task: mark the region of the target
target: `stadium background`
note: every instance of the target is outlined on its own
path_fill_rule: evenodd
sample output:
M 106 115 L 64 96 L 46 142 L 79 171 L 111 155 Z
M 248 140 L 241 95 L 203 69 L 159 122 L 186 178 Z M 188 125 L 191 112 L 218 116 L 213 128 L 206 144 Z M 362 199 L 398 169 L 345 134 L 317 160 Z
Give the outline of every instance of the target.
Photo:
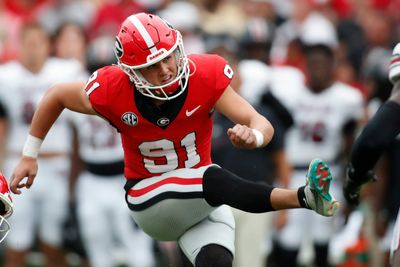
M 143 11 L 159 14 L 182 32 L 186 53 L 220 53 L 235 64 L 243 60 L 256 57 L 243 52 L 249 48 L 254 51 L 257 47 L 269 52 L 268 57 L 258 56 L 259 60 L 271 66 L 290 66 L 304 72 L 303 52 L 297 42 L 303 35 L 316 36 L 327 44 L 333 45 L 337 56 L 336 69 L 336 79 L 352 86 L 361 91 L 364 96 L 367 118 L 374 113 L 380 103 L 388 97 L 391 87 L 387 77 L 387 68 L 389 64 L 392 49 L 396 43 L 400 41 L 400 0 L 194 0 L 190 1 L 154 0 L 0 0 L 0 64 L 5 63 L 18 58 L 19 34 L 23 24 L 33 21 L 39 22 L 56 40 L 63 28 L 68 24 L 72 28 L 64 35 L 62 51 L 53 51 L 54 56 L 77 59 L 89 74 L 98 67 L 106 64 L 115 63 L 113 52 L 114 37 L 120 23 L 131 14 Z M 363 258 L 356 263 L 344 260 L 337 261 L 337 266 L 387 266 L 388 233 L 400 202 L 399 183 L 394 181 L 399 180 L 396 164 L 396 142 L 381 161 L 377 169 L 380 180 L 366 188 L 361 207 L 356 214 L 362 217 L 360 225 L 354 231 L 360 234 L 347 247 L 345 256 Z M 165 263 L 168 253 L 176 254 L 174 244 L 154 244 L 159 266 L 181 266 L 177 263 Z M 79 266 L 82 260 L 77 251 L 80 247 L 75 243 L 66 247 L 66 253 L 71 266 Z M 37 247 L 33 247 L 28 262 L 28 266 L 42 266 L 43 260 Z M 306 247 L 299 260 L 299 264 L 308 265 L 313 254 Z M 346 227 L 346 218 L 350 218 L 351 210 L 343 204 L 344 222 L 339 222 L 338 232 Z M 260 95 L 260 91 L 247 92 L 246 98 L 256 103 Z M 113 252 L 123 265 L 124 255 L 117 250 Z M 317 13 L 324 23 L 315 22 L 311 20 L 312 15 Z M 0 244 L 0 259 L 3 259 L 6 245 Z M 265 81 L 260 77 L 252 82 L 261 84 L 256 88 L 261 88 Z M 83 39 L 83 46 L 76 45 Z

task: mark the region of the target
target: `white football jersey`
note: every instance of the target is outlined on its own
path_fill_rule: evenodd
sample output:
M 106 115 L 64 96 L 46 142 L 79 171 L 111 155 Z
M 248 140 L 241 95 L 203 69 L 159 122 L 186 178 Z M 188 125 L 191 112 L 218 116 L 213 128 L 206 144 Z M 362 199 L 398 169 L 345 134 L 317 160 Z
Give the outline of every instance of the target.
M 33 73 L 29 71 L 20 63 L 16 61 L 9 62 L 0 66 L 0 101 L 7 111 L 8 116 L 9 128 L 6 146 L 7 153 L 20 154 L 27 136 L 32 118 L 39 101 L 41 100 L 47 90 L 56 83 L 79 80 L 86 80 L 87 76 L 78 62 L 74 60 L 67 60 L 55 58 L 49 58 L 39 73 Z M 41 147 L 41 152 L 64 153 L 68 153 L 70 150 L 71 133 L 65 120 L 65 115 L 62 114 L 51 129 Z M 67 112 L 66 109 L 63 113 Z
M 115 128 L 110 125 L 107 121 L 95 115 L 88 115 L 76 113 L 71 115 L 71 120 L 76 127 L 79 140 L 79 153 L 82 161 L 97 164 L 122 161 L 124 156 L 121 141 L 120 135 Z
M 257 105 L 261 99 L 262 95 L 268 90 L 272 90 L 275 96 L 279 99 L 281 94 L 285 97 L 289 89 L 298 87 L 298 84 L 304 84 L 304 76 L 301 71 L 296 68 L 287 66 L 269 66 L 258 60 L 242 60 L 239 64 L 239 72 L 242 84 L 240 91 L 241 96 L 242 96 L 253 105 Z
M 323 159 L 329 163 L 335 160 L 338 156 L 342 149 L 343 133 L 343 127 L 348 121 L 361 119 L 364 113 L 364 104 L 362 94 L 356 89 L 340 82 L 336 82 L 329 88 L 320 93 L 314 93 L 302 84 L 287 90 L 282 89 L 276 94 L 280 99 L 289 109 L 294 119 L 295 125 L 288 132 L 286 136 L 286 149 L 289 161 L 295 166 L 307 166 L 312 159 L 318 157 Z

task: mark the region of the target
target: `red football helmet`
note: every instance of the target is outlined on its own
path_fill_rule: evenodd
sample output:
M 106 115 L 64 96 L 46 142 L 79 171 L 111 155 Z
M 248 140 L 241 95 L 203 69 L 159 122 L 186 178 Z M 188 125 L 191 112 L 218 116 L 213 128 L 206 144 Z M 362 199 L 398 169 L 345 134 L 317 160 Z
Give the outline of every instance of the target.
M 128 17 L 123 23 L 116 38 L 114 51 L 118 59 L 118 65 L 130 78 L 137 88 L 143 95 L 157 99 L 164 100 L 169 100 L 178 96 L 186 89 L 189 75 L 189 68 L 188 59 L 184 51 L 181 33 L 175 29 L 165 21 L 159 17 L 155 15 L 144 13 L 139 13 Z M 176 78 L 166 84 L 157 86 L 150 83 L 140 74 L 140 69 L 147 67 L 158 62 L 172 54 L 173 52 L 176 57 L 178 71 Z
M 12 215 L 13 211 L 13 207 L 12 200 L 9 189 L 8 183 L 5 177 L 0 172 L 0 243 L 5 239 L 8 234 L 10 227 L 9 222 L 5 219 Z

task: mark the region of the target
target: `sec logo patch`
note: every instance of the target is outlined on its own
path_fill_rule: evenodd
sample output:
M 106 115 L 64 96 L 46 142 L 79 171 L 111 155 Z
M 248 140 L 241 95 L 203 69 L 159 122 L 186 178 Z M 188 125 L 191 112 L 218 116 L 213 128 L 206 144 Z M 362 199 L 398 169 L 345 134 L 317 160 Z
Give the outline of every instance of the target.
M 130 126 L 133 126 L 137 125 L 138 121 L 138 119 L 137 115 L 132 112 L 126 112 L 121 116 L 121 120 L 126 124 Z

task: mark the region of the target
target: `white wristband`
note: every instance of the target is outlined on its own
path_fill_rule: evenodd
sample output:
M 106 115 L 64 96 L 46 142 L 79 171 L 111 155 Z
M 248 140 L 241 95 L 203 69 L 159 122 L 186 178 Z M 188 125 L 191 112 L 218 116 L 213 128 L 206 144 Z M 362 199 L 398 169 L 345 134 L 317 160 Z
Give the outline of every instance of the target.
M 37 158 L 41 145 L 43 142 L 43 140 L 34 136 L 30 135 L 28 135 L 27 139 L 24 145 L 22 153 L 23 156 L 29 156 L 27 157 Z
M 264 143 L 264 136 L 260 131 L 256 129 L 252 129 L 253 132 L 255 136 L 256 140 L 256 146 L 257 148 L 261 147 Z

